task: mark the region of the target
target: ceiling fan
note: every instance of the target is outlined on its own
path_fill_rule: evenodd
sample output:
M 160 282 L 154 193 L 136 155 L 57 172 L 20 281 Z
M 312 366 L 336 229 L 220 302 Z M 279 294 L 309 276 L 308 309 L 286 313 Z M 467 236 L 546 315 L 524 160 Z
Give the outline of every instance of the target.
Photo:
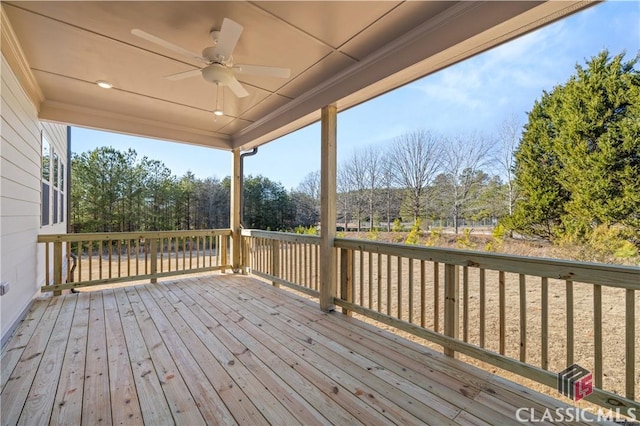
M 185 56 L 206 64 L 204 67 L 171 75 L 164 77 L 170 80 L 180 80 L 201 74 L 205 80 L 216 84 L 218 88 L 218 99 L 216 103 L 220 102 L 220 97 L 222 86 L 227 86 L 237 97 L 242 98 L 250 95 L 234 75 L 237 74 L 256 75 L 281 78 L 289 78 L 291 69 L 267 66 L 239 64 L 233 64 L 232 53 L 244 28 L 239 23 L 225 17 L 220 31 L 212 30 L 210 34 L 215 44 L 204 49 L 201 56 L 195 53 L 139 29 L 134 29 L 130 32 L 136 36 Z M 222 115 L 221 108 L 217 104 L 215 114 Z

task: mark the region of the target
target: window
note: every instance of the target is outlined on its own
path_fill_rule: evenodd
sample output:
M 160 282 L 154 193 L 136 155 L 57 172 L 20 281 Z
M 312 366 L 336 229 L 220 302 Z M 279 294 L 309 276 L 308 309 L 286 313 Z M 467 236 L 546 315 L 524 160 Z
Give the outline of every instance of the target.
M 59 221 L 59 185 L 59 158 L 58 154 L 54 152 L 53 155 L 53 168 L 52 179 L 54 188 L 53 191 L 53 224 L 57 224 Z
M 65 222 L 65 201 L 66 197 L 65 182 L 66 178 L 65 173 L 65 163 L 43 134 L 42 137 L 42 177 L 41 181 L 42 189 L 41 194 L 42 198 L 41 209 L 41 226 L 46 226 Z
M 63 162 L 61 160 L 60 165 L 60 222 L 65 222 L 65 193 L 66 189 L 64 184 L 65 182 L 65 167 Z
M 50 222 L 50 178 L 51 150 L 49 142 L 43 136 L 42 139 L 42 191 L 41 216 L 41 225 L 46 227 Z

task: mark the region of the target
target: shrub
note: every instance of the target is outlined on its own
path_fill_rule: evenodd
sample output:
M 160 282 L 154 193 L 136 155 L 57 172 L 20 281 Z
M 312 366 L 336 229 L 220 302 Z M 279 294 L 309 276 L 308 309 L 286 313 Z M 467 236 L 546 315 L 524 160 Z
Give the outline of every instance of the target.
M 421 223 L 420 218 L 416 219 L 413 226 L 412 227 L 405 240 L 405 244 L 418 244 L 422 235 L 422 232 L 420 227 Z
M 631 236 L 629 231 L 622 227 L 613 227 L 605 225 L 598 225 L 591 233 L 587 241 L 587 246 L 593 254 L 598 260 L 605 261 L 608 257 L 612 256 L 619 259 L 626 259 L 638 256 L 638 249 L 629 240 Z
M 441 237 L 442 233 L 442 228 L 438 228 L 432 227 L 429 232 L 429 235 L 425 243 L 426 246 L 437 246 L 440 242 Z
M 456 239 L 456 245 L 458 248 L 467 249 L 472 249 L 476 247 L 476 245 L 470 238 L 472 229 L 466 228 L 465 228 L 463 233 L 463 237 L 460 237 Z
M 404 228 L 400 219 L 396 218 L 393 223 L 392 228 L 392 232 L 404 232 Z

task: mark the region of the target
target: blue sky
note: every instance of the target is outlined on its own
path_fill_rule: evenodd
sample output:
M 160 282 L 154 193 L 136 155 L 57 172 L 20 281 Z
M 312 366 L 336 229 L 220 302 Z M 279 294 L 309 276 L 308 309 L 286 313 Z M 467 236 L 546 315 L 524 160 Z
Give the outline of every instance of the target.
M 475 132 L 488 135 L 495 134 L 502 123 L 511 116 L 525 124 L 528 111 L 541 93 L 565 82 L 574 72 L 576 63 L 582 64 L 605 48 L 613 55 L 626 51 L 628 60 L 640 52 L 640 1 L 615 0 L 600 4 L 499 47 L 341 113 L 338 118 L 338 162 L 345 160 L 356 151 L 371 145 L 383 147 L 401 134 L 422 128 L 443 136 L 453 136 Z M 224 151 L 77 128 L 72 129 L 72 151 L 83 152 L 101 146 L 112 146 L 118 150 L 135 149 L 140 157 L 145 156 L 162 161 L 178 177 L 190 170 L 199 178 L 213 177 L 222 178 L 230 174 L 231 154 Z M 295 188 L 307 174 L 320 168 L 320 125 L 314 124 L 261 147 L 257 155 L 245 159 L 245 175 L 263 175 L 282 183 L 286 189 Z

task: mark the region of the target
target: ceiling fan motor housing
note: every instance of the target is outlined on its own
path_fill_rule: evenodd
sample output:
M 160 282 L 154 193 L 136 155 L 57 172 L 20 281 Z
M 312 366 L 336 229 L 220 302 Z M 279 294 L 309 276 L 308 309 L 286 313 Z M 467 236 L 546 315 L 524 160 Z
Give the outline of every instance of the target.
M 202 56 L 211 62 L 219 62 L 224 63 L 228 62 L 230 58 L 226 58 L 220 55 L 216 50 L 216 46 L 212 46 L 205 48 L 202 52 Z

